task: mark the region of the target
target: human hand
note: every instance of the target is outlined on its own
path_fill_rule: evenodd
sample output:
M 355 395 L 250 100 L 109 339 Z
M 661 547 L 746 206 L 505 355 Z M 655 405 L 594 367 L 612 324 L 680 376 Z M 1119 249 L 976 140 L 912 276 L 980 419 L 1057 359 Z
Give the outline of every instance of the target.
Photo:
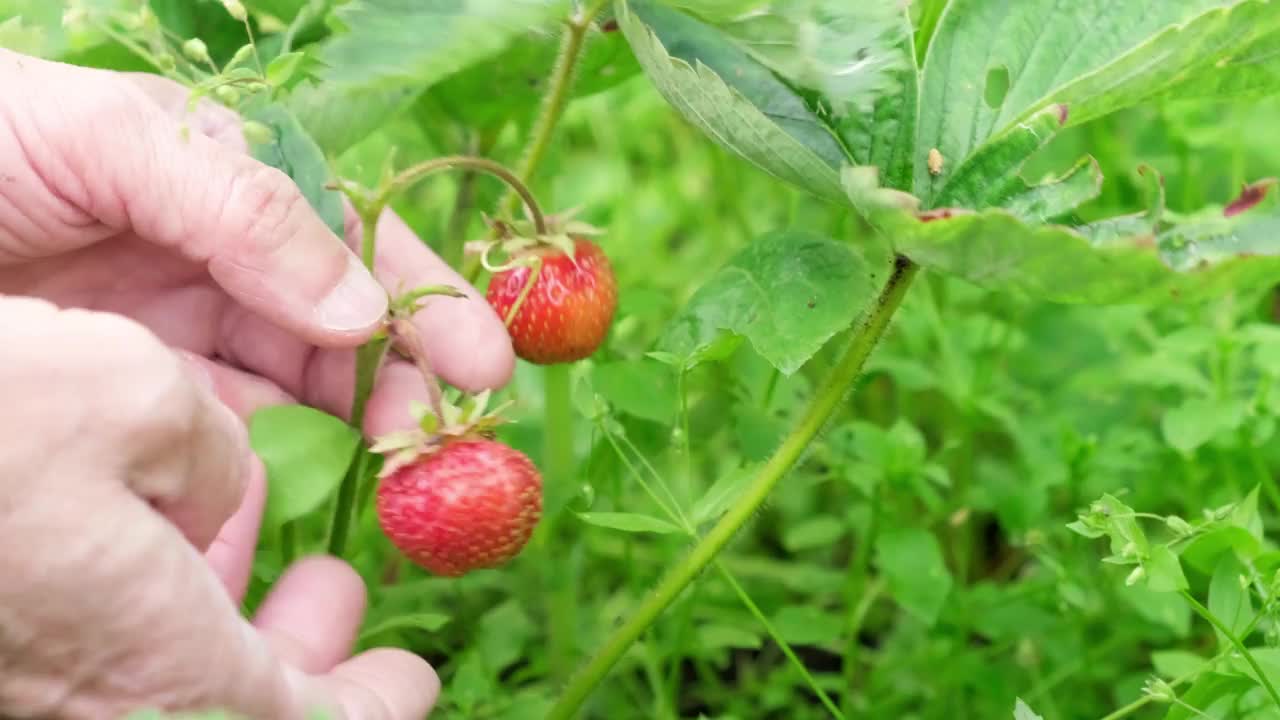
M 192 131 L 184 141 L 178 118 L 185 112 L 187 93 L 180 85 L 155 76 L 114 73 L 47 62 L 0 51 L 0 238 L 0 293 L 45 298 L 61 306 L 117 312 L 144 324 L 169 345 L 188 351 L 212 372 L 224 401 L 236 408 L 296 400 L 344 417 L 349 412 L 354 374 L 354 347 L 369 337 L 386 310 L 386 291 L 368 276 L 352 249 L 328 230 L 287 176 L 248 157 L 235 113 L 206 101 L 186 120 Z M 392 292 L 432 284 L 450 284 L 467 293 L 466 299 L 433 298 L 413 317 L 427 362 L 442 379 L 466 391 L 505 385 L 515 365 L 510 341 L 499 317 L 464 279 L 433 254 L 389 211 L 379 221 L 377 276 Z M 369 402 L 365 430 L 370 437 L 411 424 L 410 401 L 428 401 L 426 384 L 412 363 L 392 358 L 384 367 Z M 358 243 L 359 221 L 348 211 L 347 243 Z
M 172 83 L 48 63 L 0 51 L 0 292 L 101 312 L 67 311 L 35 300 L 0 299 L 0 433 L 19 440 L 0 447 L 0 575 L 13 579 L 0 589 L 0 716 L 96 718 L 142 702 L 175 707 L 226 705 L 255 717 L 290 718 L 315 701 L 344 710 L 348 718 L 421 718 L 434 699 L 435 677 L 418 658 L 395 651 L 376 651 L 343 662 L 362 609 L 363 588 L 349 568 L 325 558 L 306 561 L 286 575 L 252 626 L 237 616 L 234 601 L 244 590 L 262 500 L 261 473 L 226 405 L 243 415 L 267 403 L 302 401 L 345 416 L 350 403 L 355 345 L 369 337 L 386 308 L 386 297 L 284 177 L 246 157 L 233 114 L 207 106 L 187 121 L 194 131 L 183 141 L 172 112 L 185 104 L 185 93 Z M 501 321 L 457 275 L 427 251 L 398 219 L 388 213 L 379 224 L 378 279 L 394 288 L 446 283 L 466 290 L 470 299 L 436 301 L 414 316 L 428 362 L 445 380 L 465 389 L 499 386 L 509 378 L 514 361 Z M 371 436 L 409 424 L 408 405 L 428 392 L 418 372 L 407 362 L 389 361 L 371 398 L 364 430 Z M 217 543 L 211 539 L 241 498 L 246 502 Z M 208 378 L 216 393 L 198 388 L 192 378 Z M 254 479 L 247 494 L 240 492 L 246 473 Z
M 249 451 L 244 424 L 216 396 L 200 366 L 188 363 L 139 324 L 118 315 L 59 308 L 40 300 L 0 298 L 0 398 L 0 522 L 0 717 L 105 720 L 146 706 L 175 710 L 217 708 L 254 718 L 292 720 L 318 708 L 348 720 L 420 720 L 433 706 L 439 682 L 426 662 L 403 650 L 372 650 L 347 660 L 363 612 L 364 594 L 360 576 L 334 558 L 311 558 L 288 570 L 250 623 L 236 607 L 248 581 L 264 498 L 263 469 Z

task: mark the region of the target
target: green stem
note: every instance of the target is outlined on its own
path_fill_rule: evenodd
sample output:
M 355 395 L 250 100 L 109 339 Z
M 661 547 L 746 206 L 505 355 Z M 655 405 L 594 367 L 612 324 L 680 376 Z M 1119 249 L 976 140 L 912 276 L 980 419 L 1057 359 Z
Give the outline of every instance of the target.
M 811 690 L 817 695 L 820 701 L 833 717 L 843 720 L 845 717 L 826 693 L 818 684 L 802 661 L 796 656 L 790 645 L 786 642 L 732 574 L 720 561 L 716 559 L 715 566 L 743 603 L 779 647 L 788 659 L 798 671 Z
M 1243 657 L 1256 674 L 1258 679 L 1277 707 L 1280 707 L 1280 696 L 1267 675 L 1260 666 L 1253 655 L 1238 637 L 1210 611 L 1184 589 L 1181 594 L 1196 612 L 1222 634 Z
M 343 558 L 354 515 L 358 510 L 355 502 L 358 489 L 368 467 L 368 453 L 363 445 L 359 445 L 354 458 L 338 489 L 327 545 L 329 554 Z M 362 435 L 367 404 L 373 389 L 377 374 L 390 340 L 382 331 L 357 349 L 355 385 L 348 423 Z M 362 230 L 361 255 L 364 265 L 372 271 L 376 246 L 376 226 L 385 202 L 371 202 L 358 204 Z
M 671 603 L 717 556 L 760 507 L 777 484 L 799 460 L 813 440 L 843 402 L 868 357 L 880 340 L 918 270 L 917 266 L 901 255 L 895 260 L 894 269 L 874 306 L 870 308 L 843 355 L 818 390 L 797 425 L 730 508 L 687 556 L 669 569 L 654 591 L 626 621 L 610 635 L 598 652 L 571 681 L 556 704 L 547 715 L 547 720 L 569 720 L 626 651 L 658 618 Z
M 866 528 L 859 540 L 851 566 L 849 584 L 848 601 L 852 607 L 848 631 L 849 635 L 842 663 L 847 691 L 844 704 L 845 713 L 853 714 L 854 689 L 856 684 L 860 643 L 859 638 L 863 613 L 857 600 L 865 595 L 869 578 L 871 549 L 874 545 L 878 530 L 881 501 L 881 489 L 878 483 L 872 490 L 869 505 L 869 515 Z
M 297 549 L 298 543 L 296 522 L 291 521 L 283 524 L 280 529 L 281 554 L 283 566 L 287 567 L 291 565 L 297 556 Z
M 578 16 L 566 21 L 566 30 L 559 50 L 548 90 L 544 97 L 542 107 L 532 131 L 531 139 L 519 166 L 518 175 L 525 182 L 529 181 L 549 149 L 554 129 L 568 101 L 581 49 L 588 29 L 595 16 L 607 5 L 609 0 L 595 0 Z M 501 215 L 506 216 L 514 212 L 516 197 L 508 193 L 501 206 Z
M 570 365 L 566 364 L 547 365 L 544 371 L 544 445 L 543 456 L 545 483 L 547 487 L 563 487 L 572 482 L 574 473 L 573 418 Z M 548 654 L 553 674 L 561 679 L 571 671 L 572 640 L 576 633 L 576 590 L 560 556 L 563 550 L 556 548 L 556 517 L 547 517 L 544 521 L 543 536 L 548 542 L 541 548 L 544 553 L 544 575 L 548 588 L 547 598 L 550 623 Z

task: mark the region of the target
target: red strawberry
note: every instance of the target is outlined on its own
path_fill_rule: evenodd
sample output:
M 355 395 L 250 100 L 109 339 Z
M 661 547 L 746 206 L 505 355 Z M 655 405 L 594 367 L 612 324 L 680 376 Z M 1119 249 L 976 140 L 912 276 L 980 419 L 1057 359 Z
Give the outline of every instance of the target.
M 377 515 L 385 535 L 412 561 L 436 575 L 456 577 L 475 569 L 499 567 L 517 555 L 524 548 L 541 516 L 541 477 L 536 467 L 524 454 L 493 440 L 469 438 L 448 441 L 439 449 L 398 467 L 382 479 L 378 488 Z
M 610 327 L 617 306 L 617 284 L 610 262 L 601 249 L 590 240 L 580 237 L 575 239 L 575 253 L 573 257 L 558 248 L 546 247 L 533 251 L 542 256 L 542 268 L 537 280 L 509 326 L 516 354 L 527 361 L 537 364 L 568 363 L 590 356 L 602 343 Z M 532 271 L 530 267 L 518 267 L 496 273 L 489 284 L 486 298 L 504 320 L 519 297 Z

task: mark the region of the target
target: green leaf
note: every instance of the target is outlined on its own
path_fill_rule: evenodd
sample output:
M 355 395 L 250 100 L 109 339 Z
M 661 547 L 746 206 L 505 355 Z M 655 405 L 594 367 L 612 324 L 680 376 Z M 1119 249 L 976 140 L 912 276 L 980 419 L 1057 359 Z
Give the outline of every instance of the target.
M 647 2 L 622 0 L 618 20 L 643 70 L 660 94 L 692 124 L 723 146 L 772 175 L 829 200 L 842 200 L 838 170 L 848 157 L 831 132 L 807 106 L 804 99 L 715 28 L 682 13 Z
M 298 67 L 305 53 L 295 51 L 277 56 L 268 63 L 265 71 L 265 75 L 268 82 L 274 85 L 280 85 L 289 80 Z
M 272 131 L 273 139 L 265 143 L 250 142 L 249 150 L 254 158 L 286 173 L 294 181 L 315 211 L 338 237 L 344 237 L 344 216 L 341 198 L 337 191 L 325 189 L 330 179 L 329 168 L 324 154 L 291 111 L 283 105 L 275 103 L 253 102 L 244 111 L 245 118 L 262 124 Z
M 1186 637 L 1190 633 L 1192 620 L 1192 610 L 1180 594 L 1168 592 L 1158 592 L 1152 589 L 1145 583 L 1138 583 L 1131 586 L 1121 584 L 1117 589 L 1119 595 L 1139 617 L 1167 628 L 1178 637 Z
M 1165 28 L 1162 32 L 1102 69 L 1083 76 L 1059 91 L 1060 101 L 1072 105 L 1072 124 L 1080 124 L 1114 111 L 1156 98 L 1212 97 L 1267 92 L 1280 88 L 1280 61 L 1269 55 L 1277 49 L 1276 33 L 1280 31 L 1280 10 L 1269 0 L 1188 0 L 1183 3 L 1169 3 L 1152 14 L 1164 17 L 1199 8 L 1202 13 L 1179 25 Z
M 254 413 L 249 423 L 250 445 L 266 467 L 268 494 L 263 523 L 264 527 L 274 528 L 303 516 L 317 508 L 336 488 L 346 471 L 361 439 L 359 433 L 338 418 L 303 405 L 282 405 L 264 408 Z
M 474 63 L 499 53 L 524 32 L 568 15 L 570 4 L 565 0 L 353 0 L 335 9 L 335 17 L 347 31 L 328 40 L 320 51 L 320 58 L 329 67 L 324 79 L 329 82 L 366 88 L 414 86 L 424 88 Z
M 1181 702 L 1170 706 L 1168 713 L 1164 716 L 1166 720 L 1196 720 L 1215 710 L 1213 706 L 1221 700 L 1233 701 L 1256 686 L 1256 681 L 1247 675 L 1239 674 L 1227 674 L 1210 671 L 1198 677 L 1190 688 L 1180 694 L 1179 698 Z M 1208 717 L 1228 717 L 1215 712 Z
M 1156 545 L 1151 547 L 1150 554 L 1143 564 L 1146 573 L 1148 586 L 1155 592 L 1175 592 L 1188 587 L 1178 556 L 1166 545 Z
M 825 113 L 838 117 L 871 112 L 877 99 L 900 89 L 896 73 L 905 70 L 915 71 L 911 56 L 909 17 L 898 2 L 891 0 L 863 0 L 857 3 L 848 3 L 837 0 L 786 0 L 762 3 L 718 23 L 721 30 L 732 37 L 738 45 L 794 86 L 813 90 L 821 96 Z
M 582 512 L 576 514 L 580 519 L 589 524 L 630 533 L 680 534 L 684 532 L 680 527 L 665 520 L 635 513 L 603 512 Z
M 1071 228 L 1055 225 L 1032 226 L 1002 208 L 975 212 L 946 212 L 922 223 L 900 211 L 879 211 L 872 220 L 898 251 L 922 265 L 964 278 L 982 287 L 1067 303 L 1151 303 L 1178 300 L 1190 302 L 1219 296 L 1225 292 L 1269 284 L 1280 280 L 1280 212 L 1273 208 L 1228 217 L 1209 209 L 1200 215 L 1163 221 L 1159 232 L 1118 236 L 1090 234 L 1092 228 Z M 864 180 L 848 172 L 851 198 L 865 197 Z
M 1229 708 L 1239 697 L 1257 687 L 1257 682 L 1247 675 L 1218 673 L 1208 671 L 1196 679 L 1186 691 L 1179 693 L 1180 702 L 1170 706 L 1164 720 L 1198 720 L 1212 712 L 1211 717 L 1229 717 L 1223 713 L 1224 708 L 1216 708 L 1217 703 L 1224 701 Z
M 421 87 L 368 88 L 328 83 L 319 85 L 307 84 L 295 88 L 284 102 L 296 116 L 301 124 L 325 152 L 336 155 L 356 144 L 380 127 L 391 118 L 408 108 L 421 93 Z
M 788 528 L 783 537 L 783 543 L 787 550 L 794 552 L 816 548 L 829 547 L 837 541 L 844 535 L 846 529 L 844 523 L 830 516 L 819 516 L 801 522 L 792 527 Z
M 593 366 L 591 373 L 592 387 L 610 403 L 622 412 L 669 426 L 674 420 L 677 410 L 677 397 L 674 374 L 671 368 L 655 360 L 644 359 L 609 363 Z
M 742 490 L 754 477 L 759 465 L 750 464 L 723 474 L 694 504 L 690 511 L 690 521 L 696 526 L 718 519 L 725 512 Z
M 700 625 L 696 631 L 698 638 L 697 646 L 701 651 L 716 650 L 727 648 L 758 649 L 762 646 L 762 641 L 759 635 L 736 626 L 720 624 Z
M 1043 717 L 1034 712 L 1031 707 L 1024 702 L 1021 698 L 1016 698 L 1013 714 L 1014 720 L 1044 720 Z
M 1280 83 L 1280 33 L 1272 32 L 1254 41 L 1244 49 L 1219 58 L 1214 65 L 1214 71 L 1196 73 L 1161 94 L 1159 98 L 1185 100 L 1195 98 L 1205 100 L 1228 97 L 1239 100 L 1261 95 L 1273 94 Z
M 659 344 L 659 349 L 686 357 L 714 342 L 720 330 L 726 329 L 746 337 L 758 353 L 787 376 L 794 373 L 836 333 L 850 326 L 876 295 L 875 271 L 851 246 L 801 231 L 778 231 L 757 238 L 700 288 L 681 312 L 672 321 Z
M 855 164 L 878 168 L 881 182 L 888 187 L 906 191 L 912 188 L 914 160 L 913 156 L 918 94 L 918 75 L 913 59 L 915 49 L 910 31 L 911 23 L 906 11 L 899 14 L 900 27 L 897 31 L 900 38 L 896 53 L 907 61 L 897 63 L 891 54 L 882 57 L 886 83 L 869 112 L 851 112 L 831 120 Z M 850 3 L 855 7 L 863 3 Z
M 525 646 L 534 638 L 538 628 L 533 622 L 524 608 L 514 600 L 509 600 L 487 612 L 479 624 L 478 638 L 474 640 L 484 661 L 483 665 L 489 673 L 499 673 L 526 655 Z
M 513 119 L 527 124 L 540 108 L 560 47 L 559 35 L 542 32 L 531 32 L 520 35 L 501 53 L 464 69 L 444 79 L 426 91 L 422 99 L 430 116 L 446 116 L 471 128 L 497 129 Z M 575 79 L 568 92 L 571 99 L 587 97 L 614 87 L 640 73 L 640 68 L 622 33 L 589 32 L 584 40 L 574 75 Z
M 1237 428 L 1244 419 L 1245 408 L 1240 403 L 1222 401 L 1215 398 L 1190 398 L 1179 406 L 1166 411 L 1161 421 L 1161 428 L 1165 442 L 1180 452 L 1190 454 L 1222 432 Z
M 832 642 L 838 638 L 844 627 L 840 617 L 813 606 L 803 606 L 786 606 L 778 610 L 771 619 L 777 633 L 789 644 L 821 646 Z
M 1208 594 L 1208 609 L 1238 638 L 1253 619 L 1253 612 L 1251 596 L 1247 588 L 1241 586 L 1240 579 L 1246 575 L 1246 570 L 1234 556 L 1228 554 L 1222 556 L 1211 577 Z M 1223 633 L 1215 628 L 1214 632 L 1218 638 L 1220 650 L 1230 648 L 1230 642 Z
M 47 45 L 46 33 L 44 28 L 23 23 L 23 17 L 15 16 L 0 22 L 0 47 L 20 53 L 39 57 Z
M 894 528 L 883 532 L 875 542 L 876 564 L 880 572 L 887 580 L 889 593 L 899 605 L 926 625 L 931 626 L 936 623 L 953 585 L 953 579 L 947 568 L 936 538 L 928 531 L 918 528 Z
M 1151 652 L 1151 658 L 1152 664 L 1157 673 L 1166 678 L 1176 678 L 1196 672 L 1208 664 L 1208 660 L 1192 652 L 1181 650 L 1164 650 Z
M 393 631 L 406 630 L 420 630 L 428 632 L 435 632 L 441 629 L 451 620 L 449 616 L 437 613 L 413 613 L 389 618 L 362 632 L 360 636 L 360 641 L 365 642 L 381 634 Z
M 1274 31 L 1280 19 L 1274 5 L 1260 1 L 1190 0 L 1144 4 L 1089 0 L 1062 3 L 1055 0 L 1029 0 L 1013 3 L 996 0 L 953 0 L 945 11 L 932 40 L 921 76 L 920 109 L 916 142 L 915 191 L 930 207 L 935 189 L 926 161 L 926 150 L 936 147 L 952 167 L 961 168 L 982 145 L 1054 103 L 1068 106 L 1067 124 L 1075 125 L 1134 104 L 1180 85 L 1202 85 L 1205 74 L 1229 73 L 1228 68 L 1215 68 L 1216 63 Z M 1006 83 L 1003 93 L 988 92 L 989 85 Z

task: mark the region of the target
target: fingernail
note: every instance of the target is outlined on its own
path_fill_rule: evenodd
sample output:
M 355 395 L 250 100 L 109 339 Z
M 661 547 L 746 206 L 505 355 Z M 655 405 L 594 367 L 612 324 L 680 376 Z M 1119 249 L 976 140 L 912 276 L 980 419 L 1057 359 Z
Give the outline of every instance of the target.
M 388 306 L 387 294 L 353 255 L 343 278 L 333 291 L 318 304 L 316 311 L 320 324 L 328 330 L 343 332 L 366 329 L 377 323 L 387 310 Z

